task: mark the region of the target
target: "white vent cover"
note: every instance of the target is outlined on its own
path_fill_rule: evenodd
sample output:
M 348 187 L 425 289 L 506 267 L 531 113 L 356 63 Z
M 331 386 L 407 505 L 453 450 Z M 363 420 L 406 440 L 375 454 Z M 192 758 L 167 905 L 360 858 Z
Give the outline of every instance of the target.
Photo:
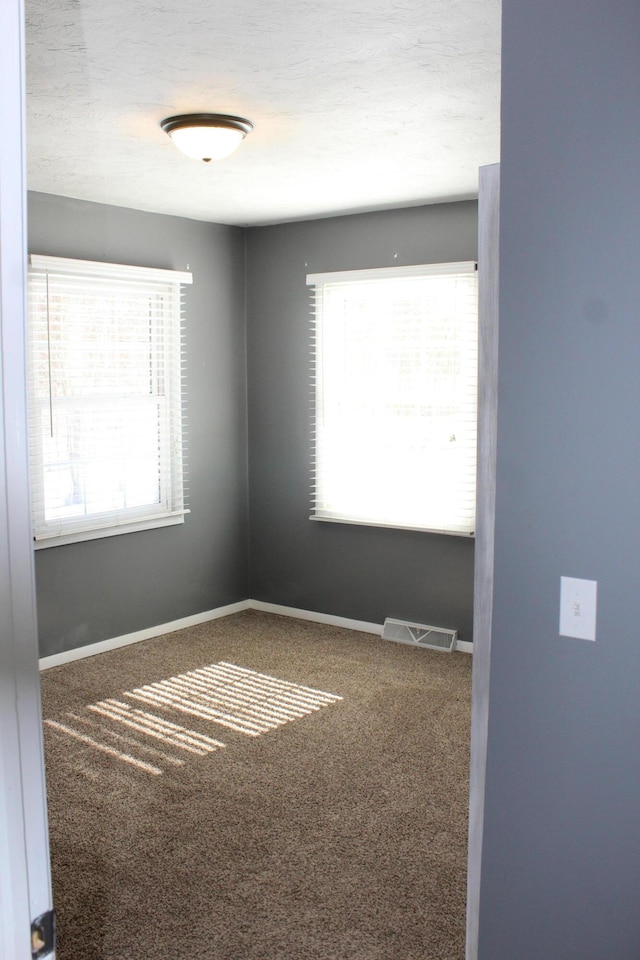
M 451 653 L 455 648 L 457 640 L 457 631 L 444 628 L 418 624 L 387 618 L 384 623 L 382 634 L 383 639 L 434 649 Z

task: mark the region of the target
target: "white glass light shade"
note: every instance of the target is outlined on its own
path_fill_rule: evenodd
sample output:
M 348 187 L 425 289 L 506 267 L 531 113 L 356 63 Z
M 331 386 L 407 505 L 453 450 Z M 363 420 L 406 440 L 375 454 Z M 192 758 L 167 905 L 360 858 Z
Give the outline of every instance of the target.
M 182 153 L 195 159 L 208 160 L 218 160 L 228 156 L 238 147 L 244 136 L 240 130 L 230 128 L 214 127 L 184 127 L 173 130 L 170 135 L 174 143 Z
M 162 121 L 161 125 L 179 149 L 187 156 L 207 162 L 222 159 L 230 155 L 239 145 L 245 136 L 252 128 L 252 123 L 242 118 L 224 115 L 206 114 L 173 116 Z

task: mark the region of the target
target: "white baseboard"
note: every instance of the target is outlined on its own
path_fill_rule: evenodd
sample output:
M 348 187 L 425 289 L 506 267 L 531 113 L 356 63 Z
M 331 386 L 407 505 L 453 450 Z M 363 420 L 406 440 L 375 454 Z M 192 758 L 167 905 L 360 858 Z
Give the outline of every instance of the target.
M 248 600 L 249 608 L 261 611 L 302 620 L 310 621 L 378 635 L 382 633 L 382 625 L 347 618 L 294 608 L 256 600 Z
M 210 621 L 249 609 L 252 601 L 245 600 L 214 609 L 125 635 L 91 644 L 45 657 L 40 659 L 39 666 L 41 671 L 53 667 L 115 649 L 182 629 Z
M 346 630 L 359 630 L 365 633 L 374 633 L 379 637 L 384 626 L 380 623 L 369 623 L 365 620 L 351 620 L 347 617 L 336 617 L 328 613 L 317 613 L 313 610 L 299 610 L 295 607 L 282 607 L 276 603 L 267 603 L 263 600 L 248 600 L 249 610 L 262 610 L 266 613 L 276 613 L 283 617 L 292 617 L 297 620 L 310 620 L 314 623 L 326 623 L 333 627 L 342 627 Z M 459 653 L 473 653 L 473 644 L 463 640 L 457 640 L 456 649 Z
M 262 601 L 248 600 L 249 608 L 293 618 L 326 624 L 377 635 L 382 635 L 383 625 L 379 624 L 355 620 L 338 616 L 283 606 Z M 471 654 L 473 650 L 472 642 L 458 641 L 455 648 L 457 652 L 463 652 Z
M 307 621 L 315 622 L 378 635 L 382 633 L 383 625 L 279 605 L 257 600 L 248 599 L 125 635 L 44 657 L 39 660 L 40 671 L 60 665 L 152 638 L 251 609 Z M 456 652 L 473 653 L 473 643 L 458 641 Z

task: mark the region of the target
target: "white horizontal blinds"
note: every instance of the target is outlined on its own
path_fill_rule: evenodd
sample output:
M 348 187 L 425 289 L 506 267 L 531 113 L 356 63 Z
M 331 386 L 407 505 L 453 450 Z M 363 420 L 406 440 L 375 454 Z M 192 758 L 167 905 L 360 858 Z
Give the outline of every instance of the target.
M 308 276 L 307 282 L 314 286 L 315 314 L 315 441 L 313 501 L 313 517 L 471 535 L 475 525 L 477 351 L 477 276 L 474 262 Z
M 88 531 L 123 532 L 134 524 L 151 527 L 182 515 L 185 510 L 183 479 L 183 413 L 181 391 L 181 284 L 191 282 L 191 275 L 177 272 L 32 256 L 29 278 L 30 438 L 34 537 L 38 540 L 73 538 Z

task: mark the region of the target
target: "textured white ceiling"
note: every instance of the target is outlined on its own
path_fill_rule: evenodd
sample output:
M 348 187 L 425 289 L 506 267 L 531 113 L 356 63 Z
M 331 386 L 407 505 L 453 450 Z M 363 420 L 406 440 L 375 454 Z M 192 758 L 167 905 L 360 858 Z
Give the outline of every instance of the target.
M 28 185 L 34 190 L 222 223 L 259 224 L 477 196 L 478 167 L 499 160 L 500 0 L 177 0 L 26 0 L 28 156 Z M 166 115 L 199 111 L 237 114 L 249 118 L 255 127 L 234 156 L 209 165 L 183 157 L 158 125 Z

